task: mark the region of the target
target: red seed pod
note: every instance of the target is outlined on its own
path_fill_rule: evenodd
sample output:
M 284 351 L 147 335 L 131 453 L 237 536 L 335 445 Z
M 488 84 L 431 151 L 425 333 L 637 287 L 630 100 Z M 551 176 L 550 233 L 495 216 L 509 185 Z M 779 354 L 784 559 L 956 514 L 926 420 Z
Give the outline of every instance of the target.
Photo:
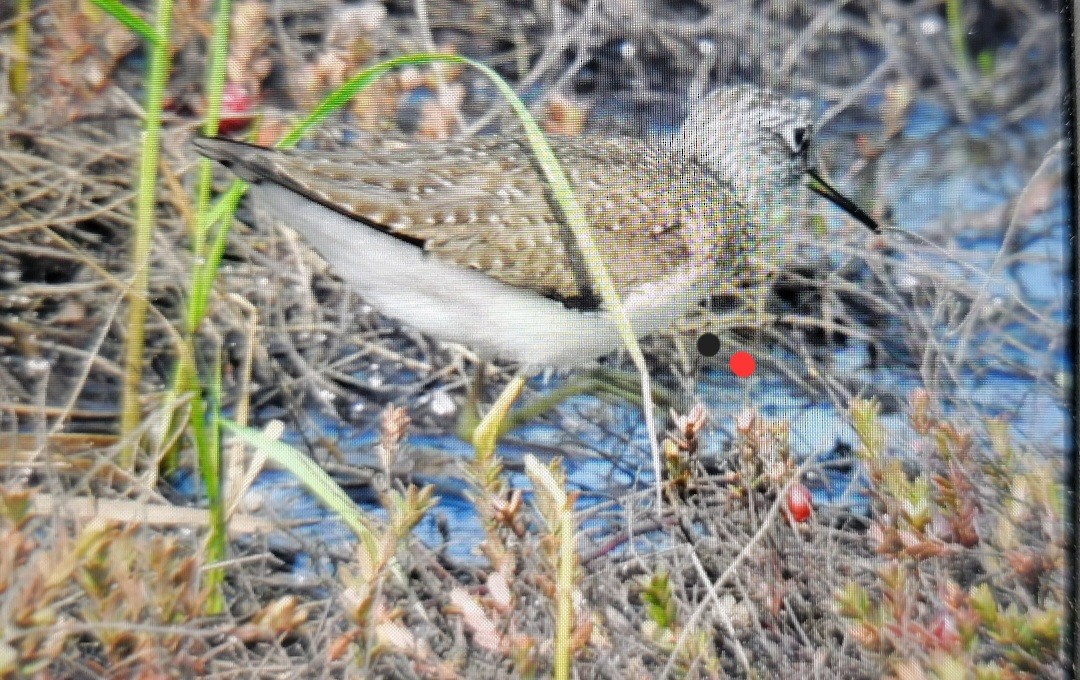
M 812 496 L 810 491 L 803 483 L 795 483 L 788 487 L 785 500 L 787 513 L 794 522 L 801 523 L 807 521 L 812 514 L 813 510 Z
M 952 650 L 957 649 L 960 645 L 961 641 L 956 624 L 952 616 L 946 613 L 942 612 L 937 614 L 930 624 L 929 631 L 935 643 L 941 648 L 947 650 Z

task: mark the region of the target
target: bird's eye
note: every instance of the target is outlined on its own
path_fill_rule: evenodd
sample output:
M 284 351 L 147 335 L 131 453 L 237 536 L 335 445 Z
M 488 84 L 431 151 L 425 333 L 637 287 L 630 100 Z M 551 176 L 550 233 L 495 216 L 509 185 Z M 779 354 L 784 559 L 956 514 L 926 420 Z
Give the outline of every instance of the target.
M 795 151 L 801 151 L 805 145 L 806 141 L 806 129 L 802 127 L 797 127 L 792 130 L 792 143 Z

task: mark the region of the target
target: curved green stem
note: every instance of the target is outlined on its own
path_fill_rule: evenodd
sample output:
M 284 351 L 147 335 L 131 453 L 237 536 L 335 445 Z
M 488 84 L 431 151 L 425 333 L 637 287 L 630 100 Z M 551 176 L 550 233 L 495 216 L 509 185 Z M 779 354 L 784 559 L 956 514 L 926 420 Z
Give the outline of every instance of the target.
M 168 37 L 171 24 L 173 0 L 159 0 L 153 32 L 157 39 L 152 41 L 147 79 L 145 120 L 140 160 L 136 204 L 136 221 L 132 257 L 133 273 L 129 298 L 128 331 L 121 411 L 121 435 L 130 439 L 141 421 L 140 389 L 144 356 L 145 328 L 150 255 L 155 219 L 157 173 L 159 154 L 161 120 L 165 89 L 171 61 Z M 123 467 L 130 468 L 134 465 L 137 443 L 129 439 L 121 453 L 119 461 Z

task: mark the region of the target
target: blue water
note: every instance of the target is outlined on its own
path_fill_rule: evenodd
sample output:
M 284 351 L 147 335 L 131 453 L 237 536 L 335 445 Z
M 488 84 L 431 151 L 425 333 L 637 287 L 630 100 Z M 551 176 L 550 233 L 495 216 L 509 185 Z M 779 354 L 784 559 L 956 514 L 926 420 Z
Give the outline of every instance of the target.
M 886 188 L 896 224 L 917 233 L 927 223 L 961 213 L 982 213 L 1001 206 L 1025 187 L 1030 169 L 1012 165 L 963 165 L 954 156 L 969 141 L 1001 145 L 1008 151 L 1032 147 L 1048 150 L 1060 132 L 1055 120 L 1038 119 L 1012 126 L 996 116 L 983 116 L 962 129 L 949 112 L 928 102 L 915 103 L 896 150 L 885 151 L 884 167 L 896 169 L 895 180 Z M 593 396 L 578 396 L 559 407 L 558 425 L 538 422 L 517 430 L 500 448 L 513 487 L 530 487 L 519 466 L 524 454 L 568 450 L 578 453 L 563 460 L 572 487 L 582 491 L 581 508 L 617 497 L 625 489 L 650 482 L 651 467 L 643 424 L 637 407 L 605 403 Z M 972 343 L 1000 342 L 1001 355 L 977 374 L 964 375 L 957 398 L 975 404 L 981 414 L 1008 418 L 1017 441 L 1049 452 L 1065 450 L 1067 413 L 1060 388 L 1054 388 L 1053 375 L 1072 373 L 1063 338 L 1041 338 L 1016 325 L 1010 328 L 1027 347 L 1019 349 L 1000 339 L 974 335 Z M 785 362 L 778 349 L 757 347 L 759 371 L 749 381 L 735 378 L 721 361 L 704 373 L 696 395 L 709 410 L 711 423 L 702 457 L 721 456 L 734 436 L 733 418 L 743 408 L 753 404 L 763 417 L 789 420 L 792 445 L 798 456 L 828 461 L 856 448 L 857 437 L 840 412 L 829 403 L 815 403 L 784 378 L 763 371 L 763 351 Z M 1046 311 L 1056 323 L 1065 323 L 1069 282 L 1065 278 L 1067 216 L 1065 195 L 1059 190 L 1050 209 L 1033 217 L 1028 224 L 1046 228 L 1045 236 L 1024 245 L 1024 252 L 1041 258 L 1012 265 L 986 284 L 986 296 L 1019 296 L 1031 306 Z M 459 558 L 475 558 L 482 531 L 461 479 L 437 479 L 440 505 L 422 521 L 416 533 L 425 542 Z M 287 473 L 266 472 L 253 490 L 283 518 L 306 518 L 313 522 L 293 531 L 305 540 L 347 549 L 352 539 L 343 525 L 316 505 Z M 835 371 L 870 385 L 888 385 L 901 395 L 921 385 L 914 374 L 890 367 L 885 360 L 873 369 L 867 344 L 851 338 L 832 356 Z M 318 434 L 330 438 L 352 463 L 373 465 L 378 435 L 373 426 L 353 428 L 331 418 L 315 417 Z M 812 484 L 817 503 L 837 502 L 858 508 L 861 502 L 857 466 L 848 474 L 831 473 Z M 992 237 L 958 235 L 957 241 L 969 255 L 968 263 L 983 273 L 990 269 L 1001 243 Z M 881 417 L 897 456 L 915 456 L 914 435 L 902 414 L 885 412 Z M 467 459 L 472 449 L 452 435 L 413 435 L 407 443 L 417 451 L 437 451 Z M 957 277 L 972 277 L 968 270 L 943 258 L 938 271 Z M 293 565 L 298 574 L 325 566 L 303 558 Z M 360 504 L 378 516 L 382 510 L 358 493 Z M 1024 376 L 1033 370 L 1049 377 L 1038 383 Z M 403 373 L 385 378 L 407 384 L 413 377 Z M 944 161 L 957 168 L 943 178 L 939 167 Z M 942 344 L 955 348 L 956 337 L 942 337 Z M 451 528 L 446 544 L 439 525 Z M 300 443 L 295 432 L 286 441 Z M 588 529 L 603 530 L 592 521 Z

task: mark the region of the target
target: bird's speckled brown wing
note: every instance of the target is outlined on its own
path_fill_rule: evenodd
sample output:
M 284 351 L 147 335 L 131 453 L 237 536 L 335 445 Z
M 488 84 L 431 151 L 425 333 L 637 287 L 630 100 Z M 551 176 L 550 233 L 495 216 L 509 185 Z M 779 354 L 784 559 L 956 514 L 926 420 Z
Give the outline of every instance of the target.
M 589 306 L 594 303 L 574 240 L 556 206 L 526 144 L 513 139 L 498 137 L 396 148 L 390 141 L 364 152 L 275 151 L 224 140 L 198 139 L 195 144 L 203 154 L 221 161 L 250 181 L 273 181 L 348 216 L 419 245 L 438 258 L 480 270 L 505 284 L 532 289 L 570 304 Z M 721 270 L 738 271 L 751 244 L 754 229 L 730 188 L 704 167 L 630 138 L 572 140 L 555 138 L 551 142 L 588 217 L 619 294 L 624 294 L 644 282 L 677 273 L 680 268 L 714 258 Z

